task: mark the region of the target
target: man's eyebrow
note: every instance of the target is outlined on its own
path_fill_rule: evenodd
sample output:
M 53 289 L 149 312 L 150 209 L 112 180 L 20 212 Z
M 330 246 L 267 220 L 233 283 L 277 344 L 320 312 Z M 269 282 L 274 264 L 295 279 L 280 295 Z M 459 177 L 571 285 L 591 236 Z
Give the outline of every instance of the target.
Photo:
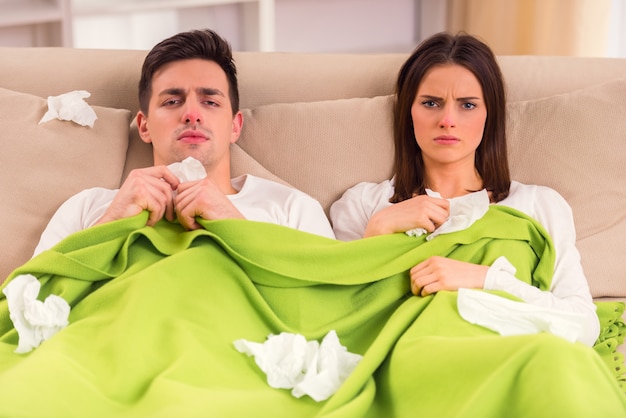
M 169 89 L 165 89 L 160 92 L 159 91 L 159 95 L 180 95 L 184 93 L 184 90 L 180 88 L 167 88 Z
M 221 90 L 214 88 L 199 88 L 195 91 L 197 91 L 197 93 L 205 96 L 220 96 L 225 97 L 225 95 Z
M 225 97 L 225 94 L 221 90 L 214 88 L 199 88 L 195 90 L 199 94 L 206 96 L 220 96 Z M 168 88 L 160 92 L 159 95 L 183 95 L 185 92 L 185 90 L 181 88 Z

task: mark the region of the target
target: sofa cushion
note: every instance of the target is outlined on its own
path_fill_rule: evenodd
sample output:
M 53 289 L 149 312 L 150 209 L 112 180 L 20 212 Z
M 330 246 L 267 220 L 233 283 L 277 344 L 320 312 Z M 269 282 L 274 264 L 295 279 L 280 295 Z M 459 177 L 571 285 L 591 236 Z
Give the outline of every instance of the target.
M 4 216 L 0 218 L 0 229 L 3 235 L 0 241 L 0 252 L 2 259 L 0 266 L 0 282 L 14 269 L 30 258 L 42 232 L 49 220 L 60 204 L 72 195 L 83 189 L 96 186 L 111 188 L 119 187 L 127 149 L 130 117 L 130 111 L 93 106 L 98 118 L 92 129 L 68 121 L 52 120 L 39 125 L 39 121 L 48 109 L 46 99 L 32 95 L 0 88 L 0 139 L 3 151 L 0 169 L 0 198 L 4 206 Z
M 237 144 L 265 168 L 280 178 L 289 180 L 292 185 L 318 199 L 327 212 L 331 204 L 342 195 L 346 189 L 361 181 L 381 181 L 391 176 L 393 152 L 392 118 L 393 96 L 380 96 L 372 98 L 359 98 L 284 104 L 273 104 L 245 110 L 243 132 Z
M 625 277 L 623 265 L 626 231 L 626 130 L 626 79 L 604 83 L 568 93 L 535 100 L 512 102 L 508 105 L 508 131 L 510 162 L 513 178 L 522 182 L 546 185 L 560 192 L 572 207 L 578 236 L 577 246 L 581 252 L 582 262 L 593 296 L 626 296 L 623 284 Z

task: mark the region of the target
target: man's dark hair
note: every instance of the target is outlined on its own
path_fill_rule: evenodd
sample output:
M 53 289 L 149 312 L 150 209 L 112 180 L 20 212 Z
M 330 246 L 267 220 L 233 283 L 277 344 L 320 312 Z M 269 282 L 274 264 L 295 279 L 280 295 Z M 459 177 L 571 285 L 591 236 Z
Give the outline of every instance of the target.
M 222 68 L 226 75 L 229 86 L 229 94 L 233 116 L 239 109 L 239 94 L 236 67 L 232 55 L 232 50 L 230 44 L 215 32 L 208 29 L 182 32 L 165 39 L 153 47 L 147 55 L 144 61 L 138 88 L 140 109 L 143 113 L 147 114 L 152 91 L 152 80 L 156 71 L 166 64 L 176 61 L 191 59 L 202 59 L 215 62 Z

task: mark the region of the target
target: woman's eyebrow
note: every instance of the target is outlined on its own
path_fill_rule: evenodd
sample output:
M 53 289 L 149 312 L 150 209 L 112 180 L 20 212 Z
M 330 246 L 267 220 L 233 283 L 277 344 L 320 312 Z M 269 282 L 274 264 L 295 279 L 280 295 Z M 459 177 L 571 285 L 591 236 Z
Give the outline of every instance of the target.
M 421 94 L 423 95 L 418 95 L 418 97 L 434 101 L 443 101 L 443 98 L 426 94 Z M 475 96 L 468 96 L 466 97 L 459 97 L 454 100 L 458 101 L 483 100 L 479 97 Z

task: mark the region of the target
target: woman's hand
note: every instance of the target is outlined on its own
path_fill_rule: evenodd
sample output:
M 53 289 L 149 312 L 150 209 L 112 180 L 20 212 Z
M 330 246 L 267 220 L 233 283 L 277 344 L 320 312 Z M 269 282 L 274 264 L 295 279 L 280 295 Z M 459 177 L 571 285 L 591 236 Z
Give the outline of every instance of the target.
M 482 289 L 489 266 L 479 265 L 438 256 L 433 256 L 416 265 L 410 271 L 411 279 L 411 290 L 414 295 L 425 296 L 436 293 L 441 290 L 449 290 L 454 291 L 460 288 L 475 288 Z
M 427 196 L 428 195 L 420 195 L 392 205 L 374 214 L 370 219 L 364 234 L 365 237 L 403 232 L 416 228 L 422 228 L 429 232 L 431 232 L 449 218 L 449 202 L 445 199 Z

